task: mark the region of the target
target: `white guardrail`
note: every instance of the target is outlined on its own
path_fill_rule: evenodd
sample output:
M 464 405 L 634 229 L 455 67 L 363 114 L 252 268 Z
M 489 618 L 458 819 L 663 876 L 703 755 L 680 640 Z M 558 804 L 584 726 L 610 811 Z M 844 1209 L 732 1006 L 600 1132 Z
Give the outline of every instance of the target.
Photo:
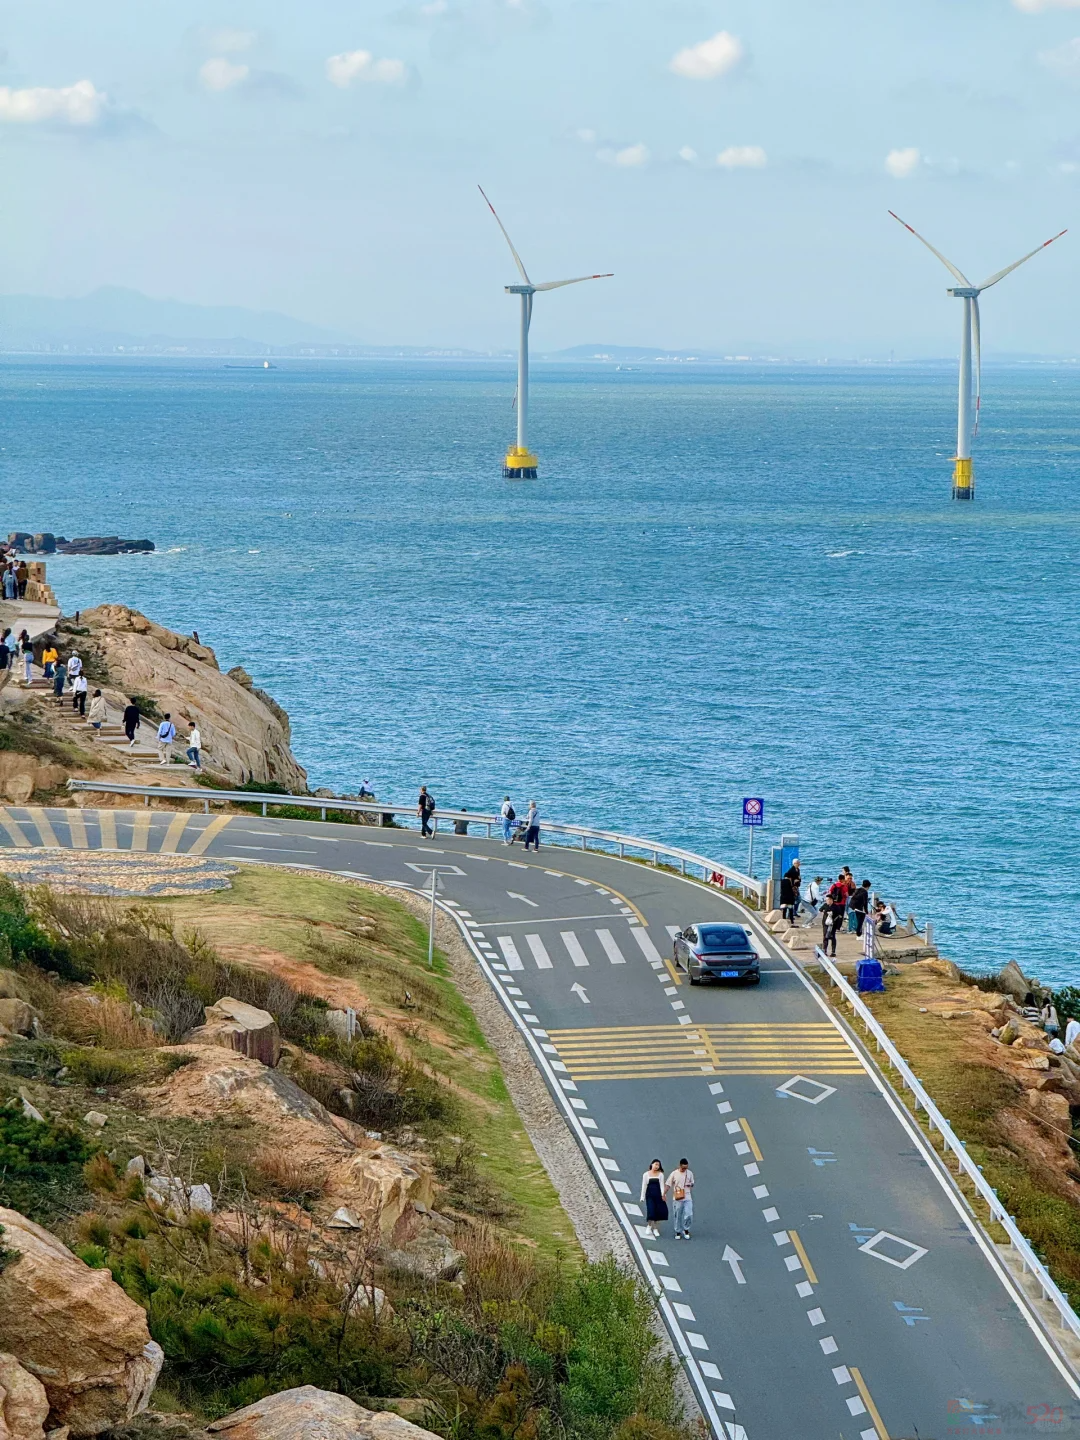
M 978 1167 L 969 1157 L 965 1147 L 868 1008 L 820 947 L 815 947 L 815 958 L 838 989 L 899 1076 L 904 1088 L 912 1093 L 916 1110 L 923 1110 L 930 1128 L 939 1132 L 946 1153 L 955 1157 L 958 1171 L 966 1175 L 987 1206 L 992 1220 L 1002 1226 L 1019 1258 L 1024 1271 L 1032 1275 L 1046 1300 L 1057 1310 L 1062 1325 L 1080 1340 L 1080 1319 L 1073 1310 L 1066 1295 L 1060 1290 Z
M 402 816 L 416 820 L 416 802 L 405 805 L 384 805 L 377 802 L 250 791 L 234 791 L 176 786 L 139 785 L 69 779 L 68 790 L 143 797 L 146 806 L 155 798 L 201 801 L 207 814 L 213 802 L 260 805 L 264 817 L 275 806 L 297 807 L 319 811 L 322 821 L 332 811 L 390 818 Z M 727 865 L 694 852 L 621 833 L 545 820 L 541 827 L 545 840 L 554 837 L 564 844 L 579 840 L 584 851 L 590 840 L 618 851 L 619 858 L 626 858 L 627 852 L 641 852 L 659 866 L 662 859 L 673 862 L 685 876 L 688 867 L 701 870 L 703 882 L 725 889 L 736 889 L 763 900 L 765 892 L 764 883 Z M 436 809 L 431 817 L 437 834 L 440 820 L 484 826 L 488 837 L 503 824 L 499 815 Z

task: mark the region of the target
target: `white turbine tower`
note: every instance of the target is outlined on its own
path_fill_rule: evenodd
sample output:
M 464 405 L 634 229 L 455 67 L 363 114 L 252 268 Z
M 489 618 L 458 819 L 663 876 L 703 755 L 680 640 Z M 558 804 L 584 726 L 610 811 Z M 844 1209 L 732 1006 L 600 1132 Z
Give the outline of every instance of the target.
M 516 443 L 506 454 L 502 474 L 509 478 L 536 478 L 538 458 L 529 451 L 527 440 L 529 370 L 528 340 L 534 294 L 598 278 L 612 278 L 611 274 L 582 276 L 570 279 L 533 284 L 529 278 L 522 261 L 498 215 L 482 188 L 478 187 L 506 240 L 523 283 L 505 287 L 506 293 L 519 295 L 521 301 L 517 394 L 517 424 Z
M 922 243 L 942 262 L 960 285 L 947 290 L 948 294 L 964 301 L 960 353 L 957 449 L 954 459 L 953 499 L 970 501 L 974 495 L 974 480 L 971 455 L 971 440 L 977 431 L 981 401 L 981 344 L 979 295 L 1066 233 L 1065 229 L 1015 262 L 995 273 L 978 285 L 972 285 L 962 272 L 928 241 L 890 209 L 889 214 Z M 974 420 L 972 424 L 972 357 L 973 341 L 975 361 L 975 389 Z

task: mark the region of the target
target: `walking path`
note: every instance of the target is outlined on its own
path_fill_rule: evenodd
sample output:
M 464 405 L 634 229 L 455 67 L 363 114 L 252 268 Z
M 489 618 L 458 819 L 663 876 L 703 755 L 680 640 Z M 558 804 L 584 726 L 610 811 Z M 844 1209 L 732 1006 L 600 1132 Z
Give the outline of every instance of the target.
M 177 853 L 315 869 L 423 890 L 436 870 L 440 905 L 454 917 L 556 1097 L 652 1288 L 715 1435 L 727 1440 L 868 1440 L 961 1433 L 1011 1433 L 1080 1437 L 1080 1385 L 924 1138 L 855 1039 L 791 959 L 748 911 L 705 887 L 603 854 L 550 847 L 528 857 L 485 838 L 444 835 L 425 843 L 413 832 L 239 815 L 0 807 L 0 871 L 4 845 Z M 669 959 L 674 930 L 710 918 L 747 924 L 762 958 L 762 983 L 751 989 L 688 987 Z M 683 1154 L 697 1175 L 692 1243 L 648 1236 L 638 1199 L 639 1175 L 655 1155 L 671 1170 Z

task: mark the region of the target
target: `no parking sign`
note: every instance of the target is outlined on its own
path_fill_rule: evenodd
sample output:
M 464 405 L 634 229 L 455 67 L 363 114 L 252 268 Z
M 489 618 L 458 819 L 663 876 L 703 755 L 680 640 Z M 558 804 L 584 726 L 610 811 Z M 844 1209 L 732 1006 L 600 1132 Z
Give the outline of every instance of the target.
M 762 826 L 764 822 L 764 799 L 757 797 L 748 797 L 743 799 L 742 822 L 744 826 Z

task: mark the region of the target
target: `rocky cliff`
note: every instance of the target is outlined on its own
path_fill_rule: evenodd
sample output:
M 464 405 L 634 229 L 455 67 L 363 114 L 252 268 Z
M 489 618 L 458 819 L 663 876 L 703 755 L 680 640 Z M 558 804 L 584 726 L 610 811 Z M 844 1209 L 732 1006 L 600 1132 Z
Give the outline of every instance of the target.
M 276 782 L 297 793 L 307 790 L 306 774 L 291 752 L 288 714 L 262 691 L 255 688 L 250 676 L 239 667 L 224 675 L 211 648 L 157 624 L 139 612 L 118 604 L 105 604 L 81 613 L 79 626 L 67 626 L 60 632 L 66 648 L 80 651 L 112 703 L 122 703 L 126 695 L 152 698 L 159 712 L 170 712 L 182 734 L 194 720 L 200 728 L 204 751 L 212 769 L 232 781 Z

